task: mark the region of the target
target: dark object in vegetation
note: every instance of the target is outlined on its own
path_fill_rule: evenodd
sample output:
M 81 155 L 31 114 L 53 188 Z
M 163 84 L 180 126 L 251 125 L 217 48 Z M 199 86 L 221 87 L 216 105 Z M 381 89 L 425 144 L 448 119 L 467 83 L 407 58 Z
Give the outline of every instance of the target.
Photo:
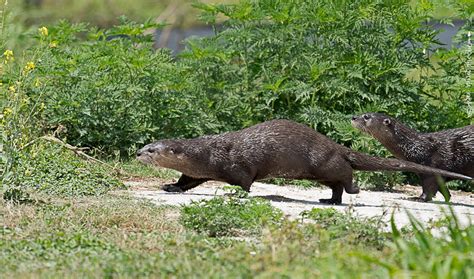
M 200 137 L 192 139 L 171 139 L 158 141 L 147 145 L 137 152 L 137 158 L 142 162 L 183 172 L 177 183 L 164 185 L 163 190 L 171 192 L 182 192 L 195 187 L 209 180 L 223 181 L 233 185 L 240 185 L 245 191 L 249 191 L 252 183 L 257 180 L 272 178 L 305 179 L 316 180 L 332 189 L 332 197 L 328 199 L 320 199 L 321 203 L 341 204 L 343 189 L 348 193 L 354 194 L 359 192 L 359 188 L 352 183 L 353 170 L 377 171 L 382 170 L 398 170 L 448 175 L 454 177 L 468 179 L 468 177 L 399 160 L 374 157 L 354 151 L 337 143 L 307 126 L 287 120 L 272 120 L 238 131 Z
M 8 188 L 3 194 L 3 199 L 7 201 L 9 201 L 15 204 L 17 204 L 32 203 L 33 201 L 30 197 L 29 193 L 18 188 Z
M 356 128 L 374 137 L 384 145 L 395 157 L 421 164 L 470 176 L 474 176 L 474 125 L 430 133 L 420 133 L 413 129 L 405 125 L 398 120 L 394 118 L 381 113 L 367 113 L 360 116 L 353 116 L 352 121 L 352 125 Z M 428 174 L 420 174 L 423 191 L 422 195 L 418 199 L 421 201 L 430 201 L 439 189 L 439 185 L 436 176 Z M 450 195 L 448 189 L 444 195 L 446 200 L 449 201 Z M 443 178 L 448 181 L 454 178 L 447 178 Z

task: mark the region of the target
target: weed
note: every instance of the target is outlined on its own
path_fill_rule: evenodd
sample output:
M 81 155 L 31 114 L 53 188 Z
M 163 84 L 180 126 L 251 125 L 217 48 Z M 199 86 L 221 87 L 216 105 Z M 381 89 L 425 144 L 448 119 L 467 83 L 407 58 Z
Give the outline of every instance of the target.
M 368 261 L 376 264 L 387 269 L 392 277 L 404 276 L 406 274 L 411 274 L 417 277 L 442 278 L 472 278 L 474 274 L 474 225 L 470 225 L 466 227 L 461 227 L 454 211 L 450 207 L 450 211 L 445 213 L 444 227 L 439 227 L 437 231 L 440 236 L 435 236 L 431 230 L 426 228 L 413 216 L 409 214 L 412 238 L 405 238 L 395 224 L 393 215 L 391 219 L 392 235 L 394 239 L 394 256 L 391 260 L 368 258 Z
M 88 162 L 78 157 L 71 151 L 52 143 L 40 143 L 29 146 L 28 150 L 23 150 L 16 159 L 16 164 L 12 171 L 16 174 L 2 181 L 5 189 L 18 189 L 10 191 L 38 191 L 50 194 L 65 196 L 99 195 L 114 189 L 124 189 L 123 183 L 111 174 L 112 170 L 97 163 Z
M 386 236 L 382 231 L 384 224 L 380 218 L 360 218 L 359 216 L 355 216 L 351 213 L 342 213 L 333 208 L 314 208 L 311 210 L 302 212 L 301 215 L 304 219 L 309 219 L 315 221 L 318 227 L 319 226 L 329 233 L 329 238 L 332 239 L 342 238 L 351 243 L 357 244 L 358 243 L 364 243 L 364 245 L 368 245 L 375 246 L 380 248 L 384 246 L 385 241 L 387 240 Z
M 241 195 L 233 195 L 222 197 L 216 197 L 209 200 L 194 201 L 190 205 L 186 205 L 181 208 L 181 223 L 187 228 L 213 237 L 224 236 L 238 236 L 259 233 L 263 225 L 276 224 L 280 222 L 283 215 L 281 211 L 272 207 L 268 201 L 258 198 L 241 198 Z

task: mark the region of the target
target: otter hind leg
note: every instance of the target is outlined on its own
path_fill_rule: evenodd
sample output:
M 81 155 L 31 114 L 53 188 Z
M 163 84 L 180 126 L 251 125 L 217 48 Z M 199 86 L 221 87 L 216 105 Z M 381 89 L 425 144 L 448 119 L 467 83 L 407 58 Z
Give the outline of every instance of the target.
M 338 205 L 342 203 L 342 195 L 344 190 L 344 186 L 339 182 L 320 182 L 323 184 L 331 188 L 332 190 L 332 197 L 328 199 L 319 199 L 320 203 L 329 204 L 334 204 Z
M 419 177 L 421 177 L 422 181 L 421 183 L 423 191 L 421 195 L 418 197 L 418 201 L 427 202 L 427 201 L 431 201 L 432 199 L 436 194 L 440 188 L 438 184 L 438 180 L 436 176 L 434 175 L 423 175 Z M 440 191 L 445 199 L 445 201 L 449 201 L 451 197 L 451 195 L 448 189 L 446 187 L 446 191 Z M 440 183 L 444 183 L 444 181 L 439 181 Z
M 176 183 L 163 185 L 162 188 L 164 191 L 171 192 L 183 192 L 198 186 L 199 185 L 209 180 L 210 179 L 193 178 L 182 174 L 178 181 Z
M 253 182 L 253 180 L 249 178 L 250 179 L 246 179 L 232 180 L 226 182 L 232 185 L 236 185 L 241 187 L 244 191 L 249 192 L 250 192 L 250 188 Z
M 346 184 L 345 183 L 344 188 L 346 192 L 346 193 L 351 194 L 356 194 L 360 193 L 360 189 L 357 184 L 353 183 L 349 183 L 351 184 Z

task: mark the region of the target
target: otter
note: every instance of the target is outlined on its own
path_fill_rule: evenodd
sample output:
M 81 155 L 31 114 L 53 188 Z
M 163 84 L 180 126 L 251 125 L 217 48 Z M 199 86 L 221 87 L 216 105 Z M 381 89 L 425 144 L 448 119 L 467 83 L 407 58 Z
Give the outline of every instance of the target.
M 360 116 L 353 116 L 351 122 L 354 127 L 374 137 L 379 141 L 397 158 L 436 168 L 458 173 L 473 177 L 474 175 L 474 125 L 464 127 L 429 133 L 421 133 L 405 125 L 401 122 L 394 118 L 381 113 L 366 113 Z M 420 201 L 430 201 L 439 189 L 439 184 L 444 182 L 439 180 L 433 175 L 425 173 L 420 175 L 423 192 L 417 199 Z M 451 196 L 448 190 L 446 193 L 442 193 L 447 202 Z M 446 181 L 453 180 L 451 178 L 442 177 Z
M 246 191 L 250 191 L 250 186 L 254 181 L 271 178 L 306 179 L 315 180 L 330 187 L 332 191 L 332 197 L 328 199 L 320 199 L 320 203 L 335 204 L 341 204 L 344 189 L 348 194 L 355 194 L 359 192 L 359 188 L 352 182 L 353 170 L 376 171 L 382 170 L 419 172 L 433 174 L 441 174 L 447 176 L 464 179 L 472 179 L 466 176 L 396 159 L 390 159 L 374 157 L 352 150 L 335 142 L 305 125 L 287 120 L 271 120 L 237 131 L 214 135 L 209 135 L 191 139 L 165 139 L 147 145 L 137 151 L 137 159 L 143 163 L 173 169 L 183 173 L 176 183 L 163 185 L 163 190 L 170 192 L 183 192 L 195 187 L 209 180 L 214 180 L 226 182 L 232 185 L 239 185 Z

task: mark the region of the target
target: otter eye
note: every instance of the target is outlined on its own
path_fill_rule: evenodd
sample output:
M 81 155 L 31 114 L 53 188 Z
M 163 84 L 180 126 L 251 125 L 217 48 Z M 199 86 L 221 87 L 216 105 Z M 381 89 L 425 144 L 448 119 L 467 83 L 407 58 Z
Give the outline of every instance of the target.
M 387 126 L 391 124 L 391 123 L 390 119 L 387 118 L 383 120 L 383 124 Z
M 370 119 L 370 115 L 366 114 L 364 114 L 363 117 L 365 120 L 369 120 Z

